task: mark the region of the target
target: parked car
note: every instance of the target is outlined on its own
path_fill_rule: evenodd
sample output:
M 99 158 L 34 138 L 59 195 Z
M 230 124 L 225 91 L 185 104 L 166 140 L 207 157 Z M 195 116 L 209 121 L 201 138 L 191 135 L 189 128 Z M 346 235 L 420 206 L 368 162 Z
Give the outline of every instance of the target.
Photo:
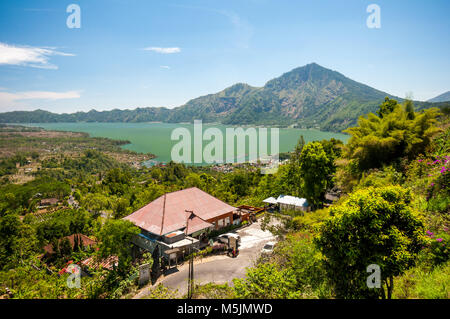
M 273 251 L 276 244 L 275 242 L 269 242 L 264 245 L 264 246 L 261 250 L 261 254 L 271 254 Z
M 227 234 L 223 234 L 219 236 L 218 237 L 218 241 L 227 244 L 229 244 L 229 238 L 232 237 L 236 239 L 239 244 L 241 241 L 241 240 L 240 236 L 234 233 L 225 233 Z

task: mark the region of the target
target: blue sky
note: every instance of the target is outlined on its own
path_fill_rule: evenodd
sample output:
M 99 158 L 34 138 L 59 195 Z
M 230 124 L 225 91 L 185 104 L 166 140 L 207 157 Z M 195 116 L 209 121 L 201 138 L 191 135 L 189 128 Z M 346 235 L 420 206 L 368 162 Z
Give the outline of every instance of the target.
M 173 107 L 181 105 L 195 97 L 219 91 L 237 82 L 258 86 L 296 67 L 313 62 L 340 72 L 353 79 L 402 98 L 411 93 L 414 99 L 425 100 L 450 90 L 450 2 L 445 0 L 425 1 L 404 0 L 388 1 L 340 1 L 226 0 L 155 1 L 147 0 L 41 0 L 37 1 L 0 1 L 0 111 L 43 109 L 59 113 L 79 111 L 158 106 Z M 368 4 L 378 4 L 381 9 L 381 29 L 369 29 L 366 24 Z M 81 7 L 81 28 L 68 28 L 66 7 L 73 3 Z

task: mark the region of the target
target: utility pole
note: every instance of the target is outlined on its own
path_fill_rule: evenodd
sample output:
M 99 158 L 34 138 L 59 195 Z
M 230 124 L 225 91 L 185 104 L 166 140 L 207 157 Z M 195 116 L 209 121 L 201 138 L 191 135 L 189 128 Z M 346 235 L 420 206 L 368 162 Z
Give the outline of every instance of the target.
M 192 253 L 189 262 L 189 281 L 188 279 L 189 286 L 188 299 L 192 299 L 192 298 L 194 291 L 194 259 Z M 194 249 L 190 250 L 193 251 L 193 250 Z
M 189 263 L 188 284 L 188 293 L 187 297 L 188 299 L 192 299 L 193 294 L 194 290 L 194 266 L 193 247 L 193 239 L 191 239 L 191 245 L 189 249 L 190 258 Z M 185 210 L 186 212 L 190 213 L 187 218 L 186 225 L 186 237 L 188 234 L 188 222 L 189 220 L 194 218 L 195 214 L 191 211 Z

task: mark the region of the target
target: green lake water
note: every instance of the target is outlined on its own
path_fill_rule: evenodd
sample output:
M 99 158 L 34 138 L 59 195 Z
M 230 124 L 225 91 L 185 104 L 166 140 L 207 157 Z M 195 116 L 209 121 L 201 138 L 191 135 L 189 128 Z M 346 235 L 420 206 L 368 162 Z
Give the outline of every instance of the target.
M 45 129 L 54 130 L 80 132 L 85 132 L 94 137 L 104 137 L 119 140 L 127 140 L 132 143 L 121 147 L 138 152 L 156 154 L 155 160 L 163 162 L 167 162 L 171 160 L 171 151 L 173 146 L 179 142 L 179 140 L 171 140 L 172 131 L 178 128 L 185 128 L 190 131 L 192 139 L 192 147 L 194 147 L 193 137 L 194 135 L 193 124 L 153 123 L 83 123 L 38 123 L 28 124 L 28 126 L 37 126 Z M 293 150 L 300 136 L 303 135 L 306 142 L 333 138 L 342 140 L 344 142 L 348 141 L 349 136 L 344 134 L 331 132 L 324 132 L 312 129 L 304 129 L 284 128 L 279 130 L 279 152 L 285 152 Z M 225 131 L 227 127 L 233 127 L 216 124 L 203 124 L 203 132 L 209 128 L 218 128 L 223 134 L 225 142 Z M 268 128 L 268 150 L 270 153 L 270 128 Z M 211 141 L 203 141 L 205 147 Z M 224 154 L 226 153 L 225 146 L 224 147 Z M 194 151 L 191 152 L 193 157 Z

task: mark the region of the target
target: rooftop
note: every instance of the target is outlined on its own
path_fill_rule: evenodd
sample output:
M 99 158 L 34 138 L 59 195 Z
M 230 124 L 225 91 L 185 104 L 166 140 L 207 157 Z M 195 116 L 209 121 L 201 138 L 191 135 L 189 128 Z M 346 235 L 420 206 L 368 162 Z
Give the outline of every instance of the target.
M 150 203 L 124 218 L 132 222 L 137 226 L 153 234 L 162 235 L 185 228 L 188 217 L 190 217 L 189 221 L 187 234 L 191 234 L 202 229 L 213 226 L 205 220 L 207 220 L 236 210 L 236 208 L 227 204 L 203 191 L 195 187 L 190 188 L 165 194 Z M 186 211 L 192 211 L 195 216 L 191 216 L 191 213 Z
M 67 236 L 60 239 L 59 242 L 60 242 L 64 239 L 68 239 L 73 249 L 75 248 L 75 240 L 79 240 L 79 244 L 83 246 L 84 247 L 88 246 L 92 246 L 96 244 L 96 241 L 83 234 L 73 234 L 68 236 Z M 49 254 L 53 254 L 54 252 L 53 245 L 50 243 L 44 247 L 44 250 Z
M 263 201 L 263 202 L 273 204 L 282 204 L 298 206 L 308 206 L 308 203 L 306 199 L 287 195 L 280 195 L 276 200 L 274 197 L 270 197 L 264 200 Z
M 305 198 L 301 198 L 287 195 L 280 195 L 277 199 L 277 203 L 286 204 L 286 205 L 303 206 L 308 206 L 307 200 Z

